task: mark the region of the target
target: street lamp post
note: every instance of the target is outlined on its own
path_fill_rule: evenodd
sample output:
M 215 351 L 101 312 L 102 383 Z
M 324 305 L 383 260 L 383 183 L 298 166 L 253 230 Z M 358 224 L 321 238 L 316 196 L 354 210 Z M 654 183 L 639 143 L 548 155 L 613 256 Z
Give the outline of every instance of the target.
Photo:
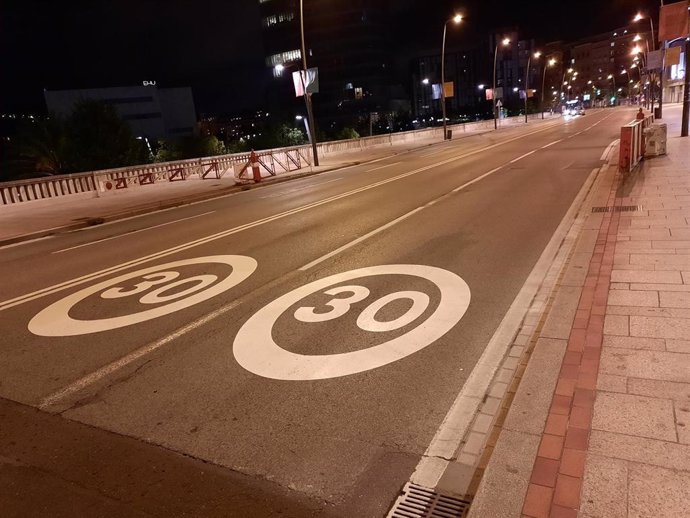
M 495 46 L 494 60 L 493 75 L 492 102 L 493 106 L 494 124 L 495 129 L 497 129 L 497 123 L 496 100 L 496 81 L 497 67 L 497 63 L 498 43 Z M 510 42 L 510 38 L 504 38 L 501 43 L 503 46 L 507 46 Z
M 529 72 L 531 61 L 532 55 L 529 55 L 525 75 L 525 90 L 524 88 L 525 96 L 525 123 L 529 122 L 528 121 L 527 109 L 528 107 L 529 79 Z M 534 58 L 537 59 L 541 56 L 541 52 L 538 51 L 534 53 Z
M 447 26 L 450 21 L 458 25 L 462 20 L 462 15 L 456 14 L 452 19 L 448 20 L 444 23 L 441 60 L 441 94 L 442 106 L 443 128 L 443 139 L 446 140 L 447 138 L 446 103 L 445 92 L 445 50 Z
M 544 105 L 545 85 L 545 80 L 547 68 L 548 67 L 555 65 L 556 61 L 553 57 L 548 62 L 544 64 L 543 78 L 542 80 L 541 101 L 542 119 L 544 119 Z
M 300 73 L 302 77 L 302 84 L 304 92 L 305 102 L 309 124 L 311 131 L 311 141 L 314 166 L 319 166 L 316 137 L 316 128 L 314 122 L 313 107 L 312 105 L 311 94 L 307 92 L 307 88 L 305 82 L 308 67 L 307 62 L 304 29 L 303 0 L 300 0 L 300 20 L 301 42 L 301 47 L 302 63 L 303 69 Z
M 614 97 L 616 93 L 616 88 L 615 77 L 613 74 L 609 74 L 607 77 L 607 79 L 611 79 L 613 83 L 613 90 L 614 96 L 611 97 Z M 609 101 L 610 103 L 610 100 Z M 614 105 L 615 107 L 615 104 Z
M 654 88 L 655 78 L 649 72 L 650 83 L 648 91 L 651 103 L 651 109 L 654 113 Z M 656 41 L 654 28 L 653 19 L 651 15 L 646 16 L 649 20 L 652 40 L 652 50 L 656 50 Z M 639 11 L 632 21 L 637 22 L 646 18 Z M 663 102 L 663 87 L 660 93 L 660 113 L 662 109 L 661 107 Z M 663 63 L 661 72 L 663 78 Z M 663 0 L 661 0 L 661 4 L 663 5 Z M 649 53 L 649 47 L 648 50 Z

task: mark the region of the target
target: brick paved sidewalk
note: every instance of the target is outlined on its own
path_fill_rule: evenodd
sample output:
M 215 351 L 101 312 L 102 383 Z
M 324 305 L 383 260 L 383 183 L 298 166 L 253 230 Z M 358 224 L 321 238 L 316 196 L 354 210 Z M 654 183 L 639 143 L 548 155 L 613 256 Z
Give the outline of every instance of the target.
M 471 517 L 560 517 L 607 518 L 630 517 L 690 517 L 690 139 L 679 137 L 680 106 L 664 107 L 669 127 L 668 155 L 647 160 L 630 178 L 621 179 L 613 167 L 602 173 L 594 205 L 637 207 L 629 211 L 614 210 L 590 214 L 542 330 L 533 338 L 532 357 L 511 405 L 472 507 Z M 529 379 L 541 381 L 538 390 Z

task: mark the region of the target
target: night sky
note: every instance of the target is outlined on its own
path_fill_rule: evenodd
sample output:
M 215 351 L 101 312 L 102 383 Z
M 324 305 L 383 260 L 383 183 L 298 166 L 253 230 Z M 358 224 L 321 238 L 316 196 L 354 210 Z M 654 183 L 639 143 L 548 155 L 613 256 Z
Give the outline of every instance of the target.
M 156 80 L 159 86 L 193 86 L 198 114 L 237 111 L 259 107 L 262 99 L 263 56 L 257 0 L 4 0 L 0 5 L 0 65 L 2 72 L 0 91 L 0 111 L 44 111 L 42 89 L 79 88 L 140 84 L 144 80 Z M 395 11 L 391 28 L 401 48 L 432 48 L 439 43 L 443 21 L 456 10 L 465 13 L 467 23 L 452 36 L 457 44 L 470 41 L 492 28 L 517 26 L 524 35 L 541 41 L 572 40 L 625 25 L 637 9 L 658 6 L 658 0 L 577 0 L 572 2 L 536 0 L 507 1 L 393 0 Z M 305 9 L 319 5 L 319 0 L 305 0 Z

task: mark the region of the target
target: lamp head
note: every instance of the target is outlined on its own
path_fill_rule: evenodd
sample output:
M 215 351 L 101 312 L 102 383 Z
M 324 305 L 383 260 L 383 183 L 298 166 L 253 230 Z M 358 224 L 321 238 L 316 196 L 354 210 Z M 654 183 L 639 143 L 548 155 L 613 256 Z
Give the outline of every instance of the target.
M 508 46 L 510 43 L 510 39 L 506 37 L 502 41 L 502 45 L 504 46 Z
M 463 19 L 463 16 L 460 14 L 455 14 L 452 20 L 455 24 L 459 24 Z

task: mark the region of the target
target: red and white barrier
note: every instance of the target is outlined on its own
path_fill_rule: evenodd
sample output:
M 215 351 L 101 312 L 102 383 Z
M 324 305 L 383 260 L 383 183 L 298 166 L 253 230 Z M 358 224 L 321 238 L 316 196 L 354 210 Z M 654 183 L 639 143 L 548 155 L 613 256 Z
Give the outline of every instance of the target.
M 645 155 L 645 141 L 644 130 L 653 123 L 653 116 L 647 116 L 642 119 L 638 119 L 629 123 L 621 128 L 620 148 L 619 159 L 619 169 L 621 173 L 631 173 Z

